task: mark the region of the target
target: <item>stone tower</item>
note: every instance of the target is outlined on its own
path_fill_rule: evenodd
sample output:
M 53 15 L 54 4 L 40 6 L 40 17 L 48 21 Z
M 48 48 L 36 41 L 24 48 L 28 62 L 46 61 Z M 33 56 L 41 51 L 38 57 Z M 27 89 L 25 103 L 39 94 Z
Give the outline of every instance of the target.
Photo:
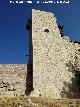
M 68 37 L 64 36 L 65 37 L 61 37 L 60 31 L 56 22 L 56 18 L 53 13 L 37 10 L 33 9 L 32 12 L 32 35 L 33 53 L 33 83 L 34 91 L 33 91 L 29 94 L 32 96 L 38 96 L 58 98 L 64 98 L 69 97 L 69 92 L 68 92 L 70 87 L 69 87 L 72 83 L 72 79 L 74 78 L 73 67 L 74 69 L 75 57 L 75 48 L 74 43 L 71 43 Z M 72 95 L 70 92 L 70 96 Z

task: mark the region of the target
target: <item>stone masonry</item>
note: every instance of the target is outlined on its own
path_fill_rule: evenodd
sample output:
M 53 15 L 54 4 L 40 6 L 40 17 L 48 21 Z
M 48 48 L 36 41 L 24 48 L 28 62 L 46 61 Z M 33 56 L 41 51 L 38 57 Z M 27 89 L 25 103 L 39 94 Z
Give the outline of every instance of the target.
M 70 42 L 69 38 L 66 36 L 61 37 L 60 31 L 56 22 L 56 18 L 53 13 L 37 10 L 33 9 L 32 12 L 32 35 L 33 53 L 33 83 L 34 91 L 32 91 L 30 95 L 33 96 L 41 96 L 45 97 L 62 98 L 76 98 L 79 93 L 78 93 L 79 91 L 77 87 L 76 82 L 75 74 L 76 68 L 80 69 L 80 54 L 79 50 L 80 48 L 78 44 L 76 43 Z M 75 65 L 75 63 L 77 59 L 77 63 Z M 74 92 L 77 90 L 77 93 Z M 74 86 L 73 84 L 74 82 Z
M 27 70 L 27 65 L 25 64 L 0 64 L 0 96 L 14 96 L 25 95 L 26 85 Z
M 59 29 L 60 25 L 59 28 L 56 21 L 57 20 L 53 13 L 37 10 L 33 9 L 32 12 L 32 22 L 31 33 L 29 30 L 30 36 L 29 34 L 31 42 L 30 45 L 31 49 L 30 50 L 31 55 L 29 55 L 29 64 L 0 64 L 0 96 L 18 96 L 22 95 L 39 96 L 57 98 L 80 98 L 80 44 L 72 42 L 71 43 L 68 37 L 64 35 L 64 32 Z

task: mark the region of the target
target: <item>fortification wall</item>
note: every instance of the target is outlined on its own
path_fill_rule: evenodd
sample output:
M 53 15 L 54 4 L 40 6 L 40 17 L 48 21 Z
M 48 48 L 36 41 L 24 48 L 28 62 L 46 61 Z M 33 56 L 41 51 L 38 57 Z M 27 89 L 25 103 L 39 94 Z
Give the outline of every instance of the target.
M 58 26 L 56 22 L 56 19 L 53 13 L 38 10 L 34 10 L 33 8 L 32 13 L 32 34 L 33 52 L 33 83 L 34 91 L 32 91 L 30 95 L 33 96 L 43 96 L 57 98 L 68 98 L 72 97 L 77 96 L 78 93 L 75 93 L 76 87 L 77 89 L 76 83 L 74 71 L 75 67 L 75 63 L 76 51 L 75 44 L 70 42 L 69 38 L 65 36 L 63 37 L 62 38 L 58 27 Z M 74 84 L 73 86 L 73 82 L 74 80 Z
M 57 98 L 80 98 L 80 45 L 77 43 L 70 42 L 69 38 L 67 36 L 61 37 L 60 31 L 56 22 L 56 19 L 53 13 L 37 10 L 32 9 L 32 33 L 33 57 L 33 65 L 31 64 L 28 65 L 24 64 L 0 64 L 0 96 L 16 96 L 23 95 L 38 96 L 48 97 Z M 34 91 L 33 89 L 34 87 Z
M 27 70 L 27 65 L 25 64 L 0 64 L 0 96 L 14 96 L 25 95 L 26 88 L 26 84 Z
M 75 55 L 76 53 L 75 58 L 75 62 L 76 68 L 79 72 L 80 70 L 80 44 L 76 43 L 74 44 L 75 50 Z

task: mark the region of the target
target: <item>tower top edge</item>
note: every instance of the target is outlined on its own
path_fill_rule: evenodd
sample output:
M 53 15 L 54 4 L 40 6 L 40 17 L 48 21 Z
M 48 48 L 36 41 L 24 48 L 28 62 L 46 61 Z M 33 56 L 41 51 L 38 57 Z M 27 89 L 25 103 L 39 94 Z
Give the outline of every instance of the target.
M 34 9 L 32 9 L 32 13 L 36 12 L 39 13 L 40 12 L 52 15 L 53 16 L 55 16 L 54 13 L 47 11 L 40 10 Z

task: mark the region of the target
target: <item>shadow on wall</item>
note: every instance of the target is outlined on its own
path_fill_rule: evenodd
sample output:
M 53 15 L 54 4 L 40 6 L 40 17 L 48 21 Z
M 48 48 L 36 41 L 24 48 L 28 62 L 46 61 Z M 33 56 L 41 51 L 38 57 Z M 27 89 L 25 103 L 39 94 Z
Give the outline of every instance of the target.
M 30 95 L 30 92 L 33 91 L 33 65 L 32 64 L 28 64 L 27 67 L 27 72 L 26 85 L 26 90 L 25 94 L 28 95 Z
M 72 72 L 74 75 L 74 77 L 72 77 L 71 82 L 73 83 L 69 84 L 65 82 L 64 81 L 64 86 L 61 93 L 62 99 L 65 95 L 66 98 L 75 99 L 76 99 L 80 98 L 80 72 L 76 67 L 76 65 L 74 65 L 70 62 L 65 65 L 69 68 L 69 72 Z M 67 89 L 69 90 L 66 90 Z
M 25 94 L 27 95 L 31 94 L 30 93 L 33 89 L 33 52 L 32 39 L 32 22 L 29 18 L 27 21 L 26 28 L 26 30 L 30 31 L 29 32 L 29 58 L 27 66 L 27 71 L 26 84 L 26 89 Z

